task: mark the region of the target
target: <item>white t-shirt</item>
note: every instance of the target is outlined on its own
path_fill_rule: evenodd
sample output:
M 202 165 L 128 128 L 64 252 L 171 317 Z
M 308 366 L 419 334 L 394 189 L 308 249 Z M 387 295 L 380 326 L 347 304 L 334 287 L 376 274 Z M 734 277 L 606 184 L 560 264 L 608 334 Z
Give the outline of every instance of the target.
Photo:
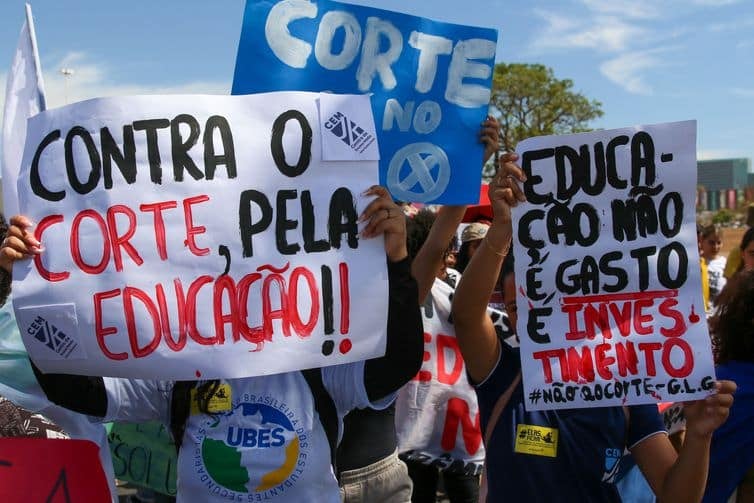
M 718 256 L 718 257 L 708 262 L 707 267 L 709 283 L 709 293 L 710 303 L 714 304 L 717 296 L 721 292 L 727 281 L 724 275 L 725 266 L 727 261 L 726 257 Z
M 215 414 L 190 414 L 178 458 L 177 501 L 190 502 L 322 501 L 335 503 L 340 501 L 338 485 L 330 463 L 330 451 L 325 431 L 315 410 L 313 394 L 300 371 L 281 374 L 223 381 L 230 393 L 228 410 Z M 114 420 L 138 422 L 157 418 L 168 425 L 172 382 L 146 381 L 105 378 L 108 395 L 108 412 L 105 421 Z M 322 368 L 323 384 L 333 398 L 340 422 L 338 431 L 342 431 L 342 418 L 351 409 L 364 407 L 383 408 L 393 400 L 392 395 L 376 403 L 369 403 L 363 381 L 363 362 Z
M 450 473 L 477 474 L 481 472 L 485 454 L 479 422 L 479 410 L 475 391 L 468 381 L 464 363 L 455 335 L 455 330 L 450 318 L 453 289 L 441 280 L 436 278 L 422 312 L 425 336 L 424 359 L 419 374 L 400 390 L 396 403 L 396 429 L 398 437 L 398 449 L 404 458 L 424 464 L 435 466 Z M 496 329 L 504 339 L 516 342 L 505 313 L 488 309 Z

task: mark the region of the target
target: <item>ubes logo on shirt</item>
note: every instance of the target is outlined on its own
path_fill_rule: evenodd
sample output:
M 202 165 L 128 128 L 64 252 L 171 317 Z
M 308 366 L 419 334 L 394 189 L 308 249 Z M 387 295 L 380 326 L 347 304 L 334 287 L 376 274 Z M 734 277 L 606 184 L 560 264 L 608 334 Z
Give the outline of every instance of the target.
M 270 500 L 276 497 L 285 500 L 287 490 L 294 486 L 303 473 L 306 462 L 309 441 L 305 429 L 299 426 L 299 421 L 288 407 L 274 399 L 257 397 L 261 402 L 236 402 L 230 410 L 222 414 L 209 416 L 203 427 L 198 428 L 199 446 L 194 452 L 194 465 L 201 482 L 211 494 L 232 500 L 245 501 L 253 495 L 255 499 Z

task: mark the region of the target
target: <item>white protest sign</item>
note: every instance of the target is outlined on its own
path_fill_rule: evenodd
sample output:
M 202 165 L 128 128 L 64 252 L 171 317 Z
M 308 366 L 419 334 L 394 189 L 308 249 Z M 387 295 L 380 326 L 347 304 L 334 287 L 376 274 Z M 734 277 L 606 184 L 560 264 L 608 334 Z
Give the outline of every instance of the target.
M 40 114 L 31 120 L 18 187 L 21 211 L 36 223 L 35 234 L 47 250 L 34 260 L 17 263 L 14 272 L 14 306 L 24 341 L 35 363 L 46 372 L 170 379 L 227 378 L 269 374 L 359 360 L 384 355 L 388 290 L 383 239 L 360 240 L 358 217 L 369 201 L 360 195 L 378 180 L 377 160 L 322 161 L 322 135 L 333 134 L 323 126 L 328 118 L 318 114 L 320 94 L 287 92 L 243 96 L 149 96 L 91 100 Z M 375 137 L 368 96 L 340 97 L 334 112 L 358 118 L 360 129 Z M 370 310 L 353 309 L 357 301 L 369 296 Z
M 528 202 L 513 210 L 519 334 L 527 410 L 608 406 L 696 399 L 709 395 L 715 377 L 702 296 L 695 221 L 696 150 L 696 122 L 691 121 L 570 135 L 533 138 L 518 144 L 521 166 L 527 178 L 523 186 Z

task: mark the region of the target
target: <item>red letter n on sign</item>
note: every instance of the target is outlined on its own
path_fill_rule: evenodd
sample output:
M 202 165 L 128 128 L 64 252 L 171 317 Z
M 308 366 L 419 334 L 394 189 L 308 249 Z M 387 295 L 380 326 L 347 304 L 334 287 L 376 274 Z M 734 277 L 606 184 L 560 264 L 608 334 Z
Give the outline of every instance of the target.
M 473 421 L 470 416 L 470 412 L 469 407 L 466 401 L 460 398 L 455 397 L 448 400 L 445 424 L 441 441 L 441 446 L 444 451 L 449 452 L 455 448 L 458 429 L 460 424 L 462 431 L 462 436 L 467 453 L 471 455 L 477 452 L 481 445 L 482 441 L 482 437 L 480 427 L 480 416 L 478 411 Z

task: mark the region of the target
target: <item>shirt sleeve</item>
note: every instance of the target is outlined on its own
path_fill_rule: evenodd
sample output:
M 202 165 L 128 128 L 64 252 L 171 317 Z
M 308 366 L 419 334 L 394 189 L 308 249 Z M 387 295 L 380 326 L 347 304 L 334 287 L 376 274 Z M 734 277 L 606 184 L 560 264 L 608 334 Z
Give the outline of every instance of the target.
M 172 393 L 172 383 L 168 381 L 144 380 L 117 378 L 104 378 L 104 384 L 107 397 L 107 411 L 103 422 L 117 421 L 130 422 L 141 422 L 155 420 L 168 424 L 169 418 L 170 397 Z
M 647 438 L 659 433 L 666 433 L 663 421 L 656 404 L 648 404 L 646 405 L 628 406 L 629 413 L 628 418 L 629 423 L 628 430 L 627 445 L 629 449 L 633 448 Z
M 364 367 L 364 379 L 368 395 L 381 404 L 383 398 L 391 396 L 418 373 L 421 367 L 424 348 L 422 317 L 418 300 L 418 288 L 415 279 L 411 276 L 409 259 L 407 258 L 401 261 L 387 264 L 389 285 L 386 352 L 384 356 L 368 360 Z
M 322 375 L 323 383 L 332 398 L 341 417 L 351 410 L 355 409 L 370 408 L 381 410 L 389 406 L 396 397 L 397 392 L 392 393 L 373 402 L 369 400 L 364 381 L 364 361 L 322 368 Z
M 520 349 L 517 347 L 513 347 L 501 339 L 499 344 L 500 352 L 497 363 L 490 373 L 485 379 L 475 385 L 469 375 L 469 380 L 479 392 L 490 389 L 499 394 L 501 389 L 504 390 L 508 388 L 521 370 Z

